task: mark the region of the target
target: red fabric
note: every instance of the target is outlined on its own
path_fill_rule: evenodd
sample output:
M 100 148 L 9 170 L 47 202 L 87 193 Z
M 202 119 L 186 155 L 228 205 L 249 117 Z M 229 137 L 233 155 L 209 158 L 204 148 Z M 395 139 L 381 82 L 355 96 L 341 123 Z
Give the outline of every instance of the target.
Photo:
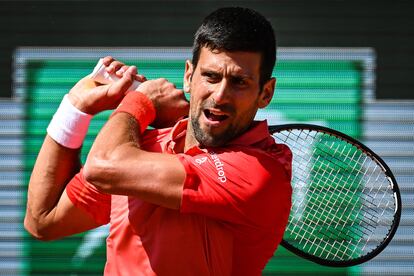
M 154 106 L 151 100 L 147 96 L 142 93 L 134 91 L 131 91 L 125 96 L 117 108 L 111 116 L 113 116 L 120 112 L 124 112 L 129 114 L 133 116 L 139 124 L 140 126 L 141 133 L 145 131 L 149 124 L 154 121 L 156 115 L 156 111 Z
M 104 275 L 259 275 L 281 240 L 289 214 L 291 193 L 290 180 L 291 153 L 288 148 L 282 145 L 276 145 L 269 135 L 265 121 L 259 123 L 247 133 L 232 142 L 228 147 L 202 150 L 198 148 L 193 148 L 183 154 L 179 146 L 185 137 L 186 121 L 181 121 L 172 129 L 146 131 L 143 136 L 142 148 L 149 151 L 177 154 L 187 173 L 183 194 L 181 210 L 177 211 L 147 203 L 132 197 L 112 195 L 110 217 L 111 226 L 107 244 L 107 262 Z M 101 215 L 98 211 L 101 207 L 101 195 L 97 195 L 93 189 L 73 189 L 71 200 L 95 217 Z M 74 185 L 73 180 L 68 187 Z
M 98 223 L 102 225 L 109 223 L 110 219 L 111 197 L 110 195 L 99 192 L 96 188 L 85 180 L 83 175 L 82 170 L 76 175 L 75 175 L 69 183 L 66 188 L 66 192 L 69 198 L 76 207 L 81 208 L 87 211 L 92 217 Z
M 185 167 L 187 174 L 183 192 L 181 212 L 202 215 L 223 221 L 232 234 L 233 238 L 233 257 L 227 261 L 234 263 L 231 275 L 261 275 L 261 271 L 272 256 L 284 233 L 291 207 L 291 188 L 290 184 L 291 174 L 291 152 L 285 145 L 274 145 L 272 141 L 265 139 L 261 141 L 253 148 L 248 142 L 253 142 L 259 137 L 266 137 L 267 129 L 264 125 L 259 125 L 253 130 L 239 138 L 238 141 L 246 144 L 234 143 L 223 149 L 208 149 L 208 153 L 202 152 L 196 153 L 192 156 L 187 154 L 180 154 L 179 158 Z

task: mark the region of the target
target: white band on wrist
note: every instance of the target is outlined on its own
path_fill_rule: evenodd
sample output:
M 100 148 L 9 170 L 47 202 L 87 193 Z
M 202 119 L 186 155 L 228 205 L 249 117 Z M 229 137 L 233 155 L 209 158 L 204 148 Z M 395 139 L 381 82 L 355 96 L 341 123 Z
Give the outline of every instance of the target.
M 59 144 L 65 147 L 73 149 L 80 148 L 82 144 L 87 133 L 90 122 L 93 116 L 89 114 L 83 112 L 77 109 L 69 100 L 67 95 L 65 95 L 59 107 L 53 117 L 47 129 L 49 136 Z

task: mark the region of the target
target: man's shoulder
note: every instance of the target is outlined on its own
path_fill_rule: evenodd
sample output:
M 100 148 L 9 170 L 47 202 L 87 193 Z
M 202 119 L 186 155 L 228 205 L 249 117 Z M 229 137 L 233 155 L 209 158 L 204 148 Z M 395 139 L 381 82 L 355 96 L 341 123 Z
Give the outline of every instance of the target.
M 208 152 L 212 153 L 233 163 L 245 164 L 245 162 L 252 163 L 258 162 L 265 166 L 269 168 L 282 165 L 290 170 L 292 159 L 292 153 L 290 149 L 287 145 L 283 144 L 276 143 L 270 136 L 268 140 L 264 140 L 259 143 L 254 144 L 250 145 L 229 145 L 225 147 L 213 148 L 208 149 Z
M 251 175 L 262 170 L 266 171 L 277 178 L 284 174 L 290 180 L 292 167 L 292 153 L 290 149 L 287 145 L 276 142 L 270 134 L 266 137 L 263 137 L 263 139 L 253 144 L 235 144 L 220 148 L 210 149 L 216 155 L 218 159 L 239 169 L 238 173 L 246 171 Z
M 236 154 L 242 152 L 248 154 L 269 156 L 271 158 L 279 158 L 282 156 L 292 159 L 292 153 L 290 149 L 287 145 L 282 143 L 278 143 L 271 134 L 268 133 L 260 136 L 260 139 L 256 139 L 253 143 L 234 143 L 220 149 L 221 152 L 231 152 Z

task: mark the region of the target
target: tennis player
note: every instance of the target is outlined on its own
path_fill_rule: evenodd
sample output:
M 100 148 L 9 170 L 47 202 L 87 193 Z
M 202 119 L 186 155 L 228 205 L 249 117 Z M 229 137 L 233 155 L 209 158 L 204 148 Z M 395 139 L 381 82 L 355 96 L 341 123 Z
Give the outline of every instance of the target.
M 180 90 L 165 79 L 145 81 L 134 66 L 127 66 L 109 57 L 104 59 L 107 71 L 119 75 L 121 79 L 109 85 L 98 85 L 87 77 L 79 81 L 64 98 L 48 128 L 48 134 L 40 151 L 30 179 L 25 227 L 35 237 L 42 240 L 57 239 L 110 223 L 110 231 L 107 241 L 106 275 L 261 275 L 263 269 L 281 241 L 291 207 L 291 152 L 286 146 L 275 143 L 269 133 L 266 121 L 253 121 L 257 110 L 268 105 L 274 93 L 275 79 L 271 77 L 276 52 L 274 32 L 270 24 L 263 16 L 252 10 L 243 8 L 222 8 L 207 16 L 195 35 L 192 60 L 185 63 L 184 89 Z M 117 107 L 98 135 L 82 169 L 78 155 L 92 115 Z M 134 79 L 143 82 L 137 91 L 127 91 Z M 190 93 L 190 104 L 185 100 L 184 91 Z M 156 128 L 147 129 L 150 124 Z

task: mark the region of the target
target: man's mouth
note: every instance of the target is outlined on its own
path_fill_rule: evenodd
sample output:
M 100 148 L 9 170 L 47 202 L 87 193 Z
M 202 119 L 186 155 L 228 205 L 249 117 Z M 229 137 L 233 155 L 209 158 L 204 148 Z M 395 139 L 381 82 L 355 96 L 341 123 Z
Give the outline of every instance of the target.
M 230 116 L 222 112 L 217 110 L 206 109 L 203 111 L 205 116 L 209 121 L 214 122 L 221 122 L 225 120 Z

